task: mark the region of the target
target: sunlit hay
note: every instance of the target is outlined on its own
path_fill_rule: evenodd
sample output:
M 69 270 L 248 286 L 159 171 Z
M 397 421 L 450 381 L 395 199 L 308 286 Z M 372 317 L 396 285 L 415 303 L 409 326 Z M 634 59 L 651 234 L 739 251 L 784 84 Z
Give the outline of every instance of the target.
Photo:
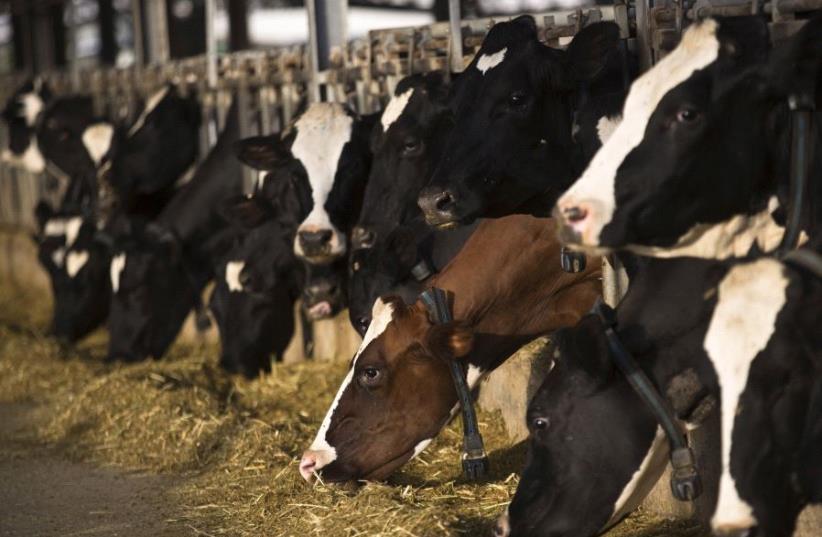
M 36 432 L 41 441 L 61 448 L 69 457 L 177 476 L 173 497 L 179 522 L 206 535 L 257 536 L 390 536 L 489 535 L 493 522 L 513 496 L 524 459 L 524 445 L 511 446 L 497 414 L 478 413 L 491 462 L 491 476 L 479 485 L 464 482 L 459 461 L 461 438 L 459 422 L 450 425 L 424 453 L 383 484 L 371 483 L 359 487 L 318 484 L 309 487 L 300 477 L 297 469 L 300 453 L 309 444 L 345 372 L 346 364 L 320 361 L 275 366 L 272 375 L 253 381 L 229 378 L 218 369 L 214 346 L 176 345 L 165 359 L 132 365 L 103 365 L 104 336 L 81 344 L 78 350 L 66 350 L 42 336 L 40 331 L 0 322 L 0 401 L 34 401 L 49 417 Z M 608 533 L 614 537 L 696 537 L 701 531 L 689 522 L 666 522 L 646 514 L 638 514 Z M 26 307 L 25 302 L 6 300 L 10 307 Z M 12 310 L 4 312 L 3 320 L 15 318 Z

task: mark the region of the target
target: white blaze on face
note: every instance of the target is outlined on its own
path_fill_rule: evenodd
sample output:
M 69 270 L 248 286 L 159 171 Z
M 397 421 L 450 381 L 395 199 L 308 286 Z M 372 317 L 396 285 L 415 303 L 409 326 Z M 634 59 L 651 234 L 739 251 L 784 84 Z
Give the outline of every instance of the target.
M 83 133 L 82 140 L 84 145 L 95 166 L 99 166 L 104 156 L 109 150 L 113 136 L 114 130 L 113 126 L 108 123 L 100 123 L 89 126 Z
M 147 118 L 160 103 L 169 91 L 169 86 L 165 86 L 153 94 L 149 97 L 141 114 L 129 130 L 128 133 L 128 137 L 130 137 L 137 133 L 143 126 Z
M 70 251 L 66 257 L 66 272 L 70 278 L 74 278 L 85 265 L 89 258 L 89 252 L 85 250 L 79 251 Z
M 113 292 L 117 293 L 119 289 L 121 275 L 126 265 L 126 253 L 120 253 L 112 258 L 110 266 L 110 278 Z
M 21 95 L 18 100 L 21 105 L 21 115 L 24 119 L 28 127 L 34 127 L 37 121 L 38 116 L 42 111 L 44 107 L 44 103 L 40 95 L 35 92 L 32 92 Z
M 318 470 L 334 461 L 336 457 L 336 449 L 327 442 L 326 435 L 335 411 L 343 394 L 353 380 L 358 358 L 371 343 L 383 333 L 393 318 L 394 308 L 392 304 L 383 302 L 381 298 L 376 300 L 372 310 L 372 321 L 367 330 L 350 367 L 348 374 L 344 379 L 327 413 L 309 450 L 322 453 L 322 456 L 314 470 Z M 426 446 L 422 446 L 421 451 Z
M 381 117 L 381 123 L 383 128 L 383 132 L 387 132 L 389 128 L 402 114 L 414 92 L 414 88 L 413 87 L 398 95 L 393 96 L 386 107 Z
M 484 76 L 486 72 L 502 63 L 508 48 L 506 47 L 492 54 L 483 54 L 477 61 L 476 67 L 482 74 Z
M 242 271 L 245 265 L 245 261 L 240 260 L 236 261 L 231 261 L 227 263 L 226 268 L 225 279 L 230 292 L 243 292 L 243 287 L 239 278 Z
M 295 124 L 297 131 L 291 150 L 292 155 L 301 162 L 305 169 L 312 192 L 313 207 L 306 219 L 301 224 L 297 230 L 310 232 L 329 230 L 333 232 L 329 255 L 333 257 L 344 253 L 346 246 L 345 236 L 331 222 L 325 206 L 333 186 L 340 157 L 344 146 L 351 139 L 353 120 L 341 105 L 334 103 L 313 103 Z M 305 257 L 299 240 L 295 238 L 294 249 L 298 256 Z
M 624 488 L 615 503 L 612 515 L 602 530 L 609 528 L 618 522 L 626 515 L 634 511 L 650 492 L 663 473 L 668 463 L 669 445 L 665 434 L 662 428 L 658 426 L 651 444 L 639 467 Z
M 613 131 L 608 140 L 593 158 L 585 172 L 559 200 L 557 204 L 560 210 L 585 204 L 591 210 L 588 218 L 580 221 L 577 225 L 570 224 L 581 236 L 583 245 L 598 246 L 601 230 L 611 219 L 615 210 L 615 182 L 617 171 L 628 154 L 642 142 L 649 121 L 658 104 L 669 91 L 689 78 L 696 72 L 714 62 L 718 56 L 719 44 L 716 34 L 718 25 L 713 19 L 707 19 L 688 28 L 677 48 L 634 82 L 626 99 L 621 122 Z
M 741 498 L 733 477 L 730 473 L 730 462 L 734 421 L 746 409 L 739 407 L 739 400 L 746 386 L 751 365 L 755 358 L 767 345 L 775 329 L 776 318 L 786 302 L 786 289 L 789 282 L 780 263 L 772 259 L 761 259 L 756 261 L 736 266 L 730 270 L 719 285 L 717 302 L 704 341 L 704 346 L 717 375 L 721 392 L 721 431 L 722 471 L 719 487 L 719 497 L 711 525 L 715 528 L 736 528 L 741 529 L 753 527 L 756 523 L 752 507 Z

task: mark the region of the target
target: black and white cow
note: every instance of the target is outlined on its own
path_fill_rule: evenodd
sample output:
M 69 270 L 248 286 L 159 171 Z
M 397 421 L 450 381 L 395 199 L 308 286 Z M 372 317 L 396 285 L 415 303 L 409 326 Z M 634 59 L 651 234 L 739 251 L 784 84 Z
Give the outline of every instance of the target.
M 473 227 L 447 231 L 435 231 L 425 226 L 416 199 L 439 159 L 452 123 L 451 112 L 447 105 L 449 87 L 440 72 L 414 75 L 401 80 L 372 133 L 371 142 L 373 161 L 359 221 L 352 231 L 348 287 L 349 315 L 353 326 L 363 336 L 370 322 L 372 307 L 377 297 L 388 294 L 397 295 L 411 303 L 423 289 L 424 281 L 450 261 L 473 231 Z
M 497 24 L 489 32 L 475 58 L 455 83 L 452 105 L 455 115 L 455 124 L 430 183 L 420 194 L 419 203 L 429 223 L 436 226 L 448 226 L 469 222 L 478 217 L 495 217 L 515 213 L 547 216 L 556 199 L 582 170 L 592 151 L 591 143 L 580 144 L 573 133 L 593 133 L 597 128 L 575 124 L 575 112 L 592 105 L 603 114 L 597 120 L 589 114 L 577 114 L 578 118 L 601 123 L 600 130 L 611 131 L 608 114 L 617 115 L 624 90 L 619 49 L 619 29 L 614 23 L 596 23 L 582 28 L 565 51 L 544 46 L 538 39 L 536 24 L 531 16 L 522 16 L 512 21 Z
M 371 162 L 368 137 L 377 115 L 359 116 L 343 105 L 334 103 L 314 103 L 298 116 L 292 127 L 283 134 L 250 138 L 241 141 L 238 147 L 238 157 L 246 164 L 264 173 L 261 177 L 262 182 L 287 183 L 293 191 L 297 206 L 280 206 L 280 210 L 296 216 L 299 222 L 294 242 L 294 251 L 298 257 L 314 264 L 326 264 L 347 254 L 348 236 L 358 216 Z
M 660 256 L 686 255 L 718 259 L 745 255 L 754 244 L 762 251 L 769 251 L 779 244 L 784 231 L 784 213 L 776 208 L 787 207 L 791 135 L 790 97 L 813 85 L 822 71 L 821 18 L 810 21 L 796 37 L 773 51 L 768 62 L 769 36 L 764 22 L 757 18 L 735 18 L 698 22 L 686 31 L 679 46 L 633 84 L 625 103 L 623 120 L 580 178 L 559 200 L 555 214 L 565 222 L 564 240 L 588 249 L 625 248 L 645 255 Z M 822 168 L 819 105 L 811 134 L 815 156 L 811 162 L 808 201 L 803 218 L 803 228 L 811 235 L 819 229 L 822 200 Z M 816 90 L 816 103 L 822 103 L 822 83 Z
M 705 410 L 718 402 L 721 415 L 721 472 L 712 526 L 718 535 L 787 537 L 792 534 L 798 514 L 806 503 L 822 501 L 822 460 L 818 448 L 822 432 L 822 280 L 806 271 L 768 258 L 737 262 L 681 258 L 650 260 L 636 278 L 616 311 L 616 333 L 686 426 L 699 426 Z M 508 536 L 595 536 L 636 508 L 660 476 L 668 460 L 668 443 L 652 412 L 644 405 L 612 361 L 603 323 L 593 314 L 582 319 L 576 327 L 558 332 L 553 338 L 555 366 L 529 405 L 527 418 L 530 434 L 528 462 L 507 515 L 500 520 L 498 534 Z
M 241 373 L 250 379 L 271 370 L 271 357 L 281 358 L 294 332 L 294 304 L 299 296 L 303 283 L 302 265 L 296 261 L 292 248 L 293 230 L 283 229 L 280 223 L 272 219 L 246 232 L 229 251 L 219 266 L 209 306 L 215 317 L 220 334 L 222 348 L 220 365 L 230 372 Z
M 227 123 L 216 144 L 204 161 L 198 166 L 191 180 L 176 193 L 155 219 L 147 223 L 141 218 L 127 218 L 112 227 L 115 238 L 110 267 L 112 298 L 108 324 L 110 335 L 108 360 L 138 361 L 149 357 L 160 358 L 175 339 L 188 313 L 194 308 L 200 309 L 200 295 L 207 282 L 212 279 L 218 261 L 230 246 L 236 231 L 228 226 L 218 212 L 220 203 L 229 198 L 242 194 L 242 173 L 240 164 L 233 155 L 239 132 L 239 112 L 235 104 L 229 112 Z
M 52 93 L 47 84 L 37 77 L 26 82 L 12 94 L 2 113 L 2 119 L 7 124 L 8 146 L 2 149 L 2 161 L 25 169 L 34 173 L 39 173 L 45 171 L 45 161 L 38 147 L 35 131 L 40 114 L 53 97 Z
M 201 121 L 200 108 L 194 96 L 182 97 L 174 85 L 168 84 L 159 89 L 147 98 L 138 117 L 128 126 L 118 126 L 115 132 L 106 178 L 118 197 L 122 209 L 132 213 L 137 211 L 150 217 L 173 195 L 180 183 L 188 179 L 198 156 L 199 132 Z

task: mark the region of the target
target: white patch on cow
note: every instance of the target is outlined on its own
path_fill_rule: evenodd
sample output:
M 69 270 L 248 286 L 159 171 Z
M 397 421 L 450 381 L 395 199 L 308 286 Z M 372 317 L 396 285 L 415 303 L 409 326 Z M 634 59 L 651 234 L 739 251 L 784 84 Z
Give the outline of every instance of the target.
M 110 147 L 114 132 L 113 126 L 108 123 L 97 123 L 86 128 L 82 135 L 82 141 L 94 164 L 98 167 Z
M 466 375 L 466 382 L 469 388 L 473 389 L 478 383 L 487 374 L 484 370 L 477 366 L 473 364 L 469 364 Z
M 663 473 L 668 462 L 669 448 L 666 435 L 661 427 L 657 427 L 654 438 L 638 469 L 634 473 L 629 481 L 625 486 L 615 503 L 613 513 L 609 520 L 602 529 L 603 531 L 620 521 L 627 514 L 635 510 L 644 499 L 648 495 Z
M 24 117 L 27 127 L 34 127 L 37 121 L 39 115 L 42 111 L 44 107 L 44 102 L 39 94 L 32 92 L 20 95 L 18 101 L 21 106 L 21 117 Z
M 110 278 L 113 292 L 117 293 L 119 289 L 120 279 L 126 264 L 126 253 L 120 253 L 112 258 L 110 266 Z
M 483 54 L 477 61 L 476 67 L 484 76 L 487 71 L 499 65 L 504 60 L 507 49 L 506 47 L 493 54 Z
M 326 435 L 335 411 L 343 394 L 353 380 L 357 359 L 372 342 L 383 333 L 393 318 L 394 308 L 392 304 L 383 302 L 382 299 L 377 299 L 372 309 L 372 320 L 356 353 L 350 368 L 339 389 L 327 413 L 309 450 L 322 453 L 323 467 L 336 460 L 336 449 L 327 442 Z M 321 469 L 319 465 L 314 468 L 315 471 Z
M 588 204 L 593 210 L 582 229 L 578 229 L 584 245 L 597 246 L 602 229 L 611 219 L 615 210 L 615 182 L 617 171 L 628 154 L 641 143 L 649 120 L 660 101 L 670 90 L 692 76 L 694 72 L 704 68 L 716 60 L 719 49 L 719 42 L 716 36 L 718 24 L 710 18 L 692 26 L 684 34 L 680 43 L 673 51 L 633 83 L 625 102 L 622 120 L 613 132 L 609 139 L 596 154 L 579 180 L 560 198 L 558 205 L 559 209 L 578 206 L 582 203 Z
M 225 278 L 229 291 L 234 292 L 243 292 L 243 287 L 240 281 L 239 277 L 245 265 L 245 261 L 239 260 L 237 261 L 231 261 L 226 264 Z
M 683 256 L 722 260 L 734 257 L 744 257 L 755 244 L 764 252 L 771 252 L 779 245 L 786 230 L 771 217 L 777 197 L 772 197 L 768 208 L 753 215 L 736 215 L 725 221 L 715 224 L 696 224 L 671 247 L 655 247 L 639 245 L 629 245 L 627 249 L 645 256 L 663 258 L 683 257 Z
M 412 454 L 411 459 L 415 458 L 417 456 L 429 446 L 433 439 L 434 438 L 430 438 L 421 441 L 415 446 Z
M 137 119 L 128 132 L 128 137 L 130 137 L 137 133 L 143 126 L 148 117 L 151 113 L 160 103 L 169 91 L 170 87 L 165 85 L 164 87 L 152 94 L 146 102 L 145 106 L 139 117 Z
M 47 236 L 65 236 L 65 247 L 70 248 L 75 242 L 79 234 L 83 222 L 82 217 L 78 216 L 66 219 L 58 218 L 52 218 L 47 221 L 43 233 Z
M 598 120 L 596 128 L 597 129 L 597 133 L 600 143 L 604 145 L 611 137 L 614 132 L 621 122 L 621 116 L 612 117 L 604 116 Z
M 413 86 L 401 94 L 393 96 L 386 107 L 381 117 L 381 123 L 383 128 L 383 132 L 387 132 L 389 128 L 402 114 L 414 92 Z
M 65 257 L 66 252 L 65 248 L 58 248 L 51 254 L 51 258 L 55 265 L 62 268 Z
M 329 257 L 336 257 L 346 250 L 346 237 L 331 222 L 325 206 L 333 186 L 339 160 L 345 145 L 350 139 L 352 132 L 353 120 L 341 105 L 334 103 L 313 103 L 295 124 L 297 131 L 291 150 L 293 156 L 300 161 L 305 169 L 312 191 L 313 208 L 306 218 L 300 225 L 298 231 L 310 231 L 331 230 L 333 234 L 331 240 Z M 298 257 L 306 258 L 299 241 L 295 237 L 294 248 Z
M 268 172 L 263 170 L 258 170 L 256 178 L 256 185 L 255 189 L 257 192 L 261 192 L 264 186 L 266 176 L 267 176 Z
M 3 150 L 0 160 L 12 166 L 24 169 L 32 173 L 42 173 L 46 167 L 46 163 L 44 158 L 41 153 L 35 136 L 31 136 L 28 144 L 24 152 L 19 155 L 11 151 L 7 148 Z
M 89 258 L 89 252 L 85 250 L 79 251 L 70 251 L 66 257 L 66 272 L 70 278 L 74 278 L 85 265 Z
M 750 367 L 756 356 L 766 347 L 774 332 L 776 319 L 786 300 L 786 291 L 789 281 L 780 263 L 775 260 L 766 258 L 733 267 L 719 284 L 717 302 L 704 341 L 704 347 L 717 375 L 721 392 L 721 429 L 722 471 L 719 487 L 719 497 L 712 523 L 713 528 L 726 527 L 747 528 L 757 524 L 751 506 L 740 497 L 733 477 L 730 473 L 730 461 L 732 446 L 732 436 L 735 418 L 743 409 L 739 407 L 739 400 L 746 386 Z

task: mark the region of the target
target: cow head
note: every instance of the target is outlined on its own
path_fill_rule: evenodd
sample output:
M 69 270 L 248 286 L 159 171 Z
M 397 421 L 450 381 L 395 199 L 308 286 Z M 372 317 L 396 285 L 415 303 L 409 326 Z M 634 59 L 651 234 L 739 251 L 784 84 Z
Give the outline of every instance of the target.
M 362 479 L 381 480 L 424 449 L 449 418 L 458 399 L 446 361 L 460 358 L 469 352 L 472 342 L 472 333 L 462 323 L 432 324 L 422 303 L 406 306 L 400 299 L 380 299 L 374 304 L 373 319 L 313 443 L 303 455 L 299 470 L 306 480 L 312 480 L 315 473 L 321 472 L 324 480 L 343 481 Z
M 333 103 L 313 103 L 298 118 L 292 128 L 282 139 L 278 136 L 255 137 L 240 141 L 237 150 L 240 160 L 253 168 L 267 172 L 264 182 L 290 182 L 295 192 L 295 206 L 284 209 L 299 218 L 299 224 L 294 241 L 294 250 L 297 256 L 311 263 L 323 264 L 344 256 L 347 251 L 347 235 L 358 216 L 370 165 L 370 155 L 367 138 L 375 118 L 371 116 L 359 117 L 342 105 Z
M 160 358 L 175 338 L 187 315 L 194 305 L 198 288 L 184 265 L 179 242 L 171 232 L 155 224 L 140 226 L 135 222 L 126 220 L 116 231 L 109 270 L 112 293 L 108 323 L 110 336 L 109 341 L 108 360 L 138 361 L 149 357 Z
M 570 185 L 576 168 L 580 165 L 572 137 L 572 114 L 582 87 L 594 82 L 618 49 L 619 31 L 613 23 L 595 23 L 581 30 L 565 51 L 547 47 L 539 42 L 535 22 L 529 15 L 511 21 L 497 24 L 489 32 L 475 58 L 456 82 L 451 104 L 455 114 L 455 124 L 430 183 L 420 194 L 419 203 L 429 223 L 438 226 L 449 226 L 470 221 L 478 217 L 496 217 L 508 214 L 537 199 L 544 205 L 543 215 L 561 192 Z
M 333 317 L 345 308 L 348 304 L 347 281 L 347 269 L 346 258 L 341 258 L 324 265 L 316 265 L 303 261 L 303 268 L 305 272 L 305 279 L 302 296 L 304 313 L 311 320 L 318 320 Z
M 2 112 L 2 119 L 7 124 L 9 145 L 2 152 L 2 161 L 24 168 L 33 173 L 39 173 L 45 170 L 45 161 L 39 149 L 35 132 L 37 122 L 41 113 L 52 99 L 52 93 L 47 84 L 38 77 L 23 84 L 18 90 L 13 93 Z
M 293 304 L 297 297 L 298 281 L 298 269 L 291 247 L 291 234 L 284 231 L 276 221 L 269 221 L 248 231 L 227 254 L 218 269 L 215 285 L 209 304 L 216 320 L 220 335 L 222 350 L 220 364 L 230 372 L 241 373 L 250 378 L 271 370 L 271 356 L 281 354 L 290 340 L 294 329 Z
M 200 115 L 198 103 L 193 96 L 182 97 L 174 85 L 167 85 L 150 96 L 146 101 L 140 114 L 129 127 L 118 127 L 115 134 L 108 179 L 122 199 L 135 194 L 151 194 L 174 185 L 194 163 L 198 154 Z
M 786 197 L 790 136 L 789 95 L 797 88 L 804 70 L 818 73 L 822 52 L 819 47 L 820 18 L 808 23 L 789 46 L 774 52 L 770 63 L 764 62 L 769 46 L 768 30 L 761 18 L 735 18 L 697 22 L 686 31 L 679 46 L 633 84 L 625 104 L 622 122 L 591 162 L 584 174 L 558 201 L 555 213 L 564 224 L 561 234 L 567 242 L 591 249 L 627 248 L 650 256 L 684 255 L 715 258 L 745 255 L 753 244 L 768 251 L 778 244 L 784 229 L 773 220 L 773 196 Z
M 94 221 L 79 212 L 60 211 L 56 213 L 42 201 L 36 211 L 39 228 L 37 237 L 38 259 L 48 274 L 53 293 L 53 315 L 50 332 L 56 337 L 67 342 L 74 342 L 88 334 L 102 323 L 108 313 L 109 289 L 107 272 L 108 262 L 108 249 L 95 239 L 96 226 Z
M 627 382 L 611 363 L 602 325 L 595 317 L 588 315 L 575 326 L 552 335 L 554 367 L 529 404 L 526 418 L 530 434 L 527 461 L 516 492 L 505 517 L 498 525 L 498 535 L 514 537 L 593 537 L 632 511 L 656 483 L 667 462 L 667 444 L 663 435 L 658 434 L 655 418 L 642 404 Z
M 351 252 L 349 263 L 350 274 L 348 283 L 349 291 L 349 314 L 352 326 L 363 336 L 371 321 L 372 306 L 377 298 L 389 292 L 400 293 L 403 287 L 413 287 L 413 296 L 419 293 L 421 284 L 412 286 L 404 285 L 411 275 L 412 270 L 419 261 L 418 241 L 423 238 L 431 238 L 431 230 L 420 230 L 421 224 L 410 226 L 397 226 L 369 248 L 358 248 Z

